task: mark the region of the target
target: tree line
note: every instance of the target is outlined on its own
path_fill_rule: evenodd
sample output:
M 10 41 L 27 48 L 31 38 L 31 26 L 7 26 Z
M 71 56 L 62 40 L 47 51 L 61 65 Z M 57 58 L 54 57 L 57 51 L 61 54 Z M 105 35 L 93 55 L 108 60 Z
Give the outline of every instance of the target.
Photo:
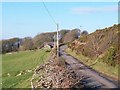
M 0 53 L 4 53 L 3 54 L 5 53 L 19 51 L 29 50 L 33 50 L 38 49 L 43 47 L 43 43 L 46 42 L 54 42 L 55 40 L 54 36 L 56 35 L 56 32 L 50 32 L 48 33 L 41 33 L 35 36 L 34 38 L 30 37 L 26 37 L 21 39 L 22 38 L 13 38 L 5 40 L 0 41 Z M 60 37 L 60 38 L 59 42 L 62 43 L 71 42 L 76 39 L 78 38 L 78 33 L 79 35 L 78 30 L 79 32 L 80 30 L 81 34 L 85 34 L 89 32 L 85 31 L 82 32 L 81 33 L 80 29 L 74 29 L 72 30 L 63 30 L 59 31 Z

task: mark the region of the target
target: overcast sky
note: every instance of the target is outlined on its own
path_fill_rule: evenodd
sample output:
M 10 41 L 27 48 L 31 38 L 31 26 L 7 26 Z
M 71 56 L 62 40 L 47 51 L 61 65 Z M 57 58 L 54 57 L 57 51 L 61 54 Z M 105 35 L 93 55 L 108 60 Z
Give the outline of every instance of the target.
M 79 28 L 82 30 L 86 30 L 90 33 L 95 31 L 97 29 L 101 29 L 106 27 L 111 26 L 118 23 L 118 3 L 116 2 L 70 2 L 72 3 L 64 2 L 45 2 L 46 5 L 56 22 L 59 23 L 60 27 L 60 29 L 70 29 Z M 29 36 L 33 37 L 39 33 L 46 32 L 56 31 L 56 26 L 51 19 L 46 11 L 42 2 L 5 2 L 1 4 L 0 5 L 2 5 L 2 31 L 3 29 L 2 39 L 5 39 L 14 37 L 18 37 L 22 38 L 28 36 Z

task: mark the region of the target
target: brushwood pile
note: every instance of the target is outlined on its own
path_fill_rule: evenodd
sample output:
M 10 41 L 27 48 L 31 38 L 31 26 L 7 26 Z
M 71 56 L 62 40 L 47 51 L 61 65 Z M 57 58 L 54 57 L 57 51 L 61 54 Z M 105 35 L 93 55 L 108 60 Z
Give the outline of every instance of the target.
M 55 88 L 79 88 L 84 87 L 84 86 L 80 84 L 80 80 L 83 78 L 79 76 L 81 75 L 77 75 L 77 73 L 73 70 L 71 69 L 73 68 L 67 67 L 67 66 L 64 61 L 61 60 L 61 58 L 57 58 L 55 52 L 52 52 L 51 56 L 52 55 L 51 59 L 50 57 L 49 60 L 49 61 L 43 65 L 38 66 L 35 71 L 35 75 L 33 81 L 32 79 L 33 85 L 33 87 L 36 88 L 50 88 L 48 89 L 52 88 L 50 89 Z

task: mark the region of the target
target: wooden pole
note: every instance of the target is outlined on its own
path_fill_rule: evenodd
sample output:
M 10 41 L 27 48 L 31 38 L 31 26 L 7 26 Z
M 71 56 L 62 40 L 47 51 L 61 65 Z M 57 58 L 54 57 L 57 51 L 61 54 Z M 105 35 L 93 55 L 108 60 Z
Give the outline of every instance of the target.
M 54 34 L 54 49 L 56 47 L 56 43 L 55 36 Z
M 59 25 L 57 23 L 57 59 L 59 56 Z

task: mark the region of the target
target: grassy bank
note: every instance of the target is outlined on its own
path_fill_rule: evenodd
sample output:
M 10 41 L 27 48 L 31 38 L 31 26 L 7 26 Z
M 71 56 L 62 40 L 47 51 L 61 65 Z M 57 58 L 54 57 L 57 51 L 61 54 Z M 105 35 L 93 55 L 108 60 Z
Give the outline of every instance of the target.
M 49 52 L 45 52 L 44 50 L 37 50 L 35 51 L 24 51 L 12 53 L 3 55 L 2 58 L 2 87 L 5 88 L 28 88 L 32 87 L 30 85 L 30 81 L 33 74 L 33 72 L 37 65 L 42 64 L 46 61 L 49 55 L 50 55 Z
M 84 63 L 85 64 L 98 71 L 107 75 L 116 79 L 118 79 L 118 67 L 117 66 L 115 67 L 109 66 L 106 64 L 101 61 L 103 60 L 97 59 L 91 60 L 90 58 L 86 57 L 81 54 L 79 54 L 77 55 L 74 50 L 73 52 L 72 50 L 68 48 L 67 50 L 66 48 L 66 52 L 69 54 L 73 56 Z

